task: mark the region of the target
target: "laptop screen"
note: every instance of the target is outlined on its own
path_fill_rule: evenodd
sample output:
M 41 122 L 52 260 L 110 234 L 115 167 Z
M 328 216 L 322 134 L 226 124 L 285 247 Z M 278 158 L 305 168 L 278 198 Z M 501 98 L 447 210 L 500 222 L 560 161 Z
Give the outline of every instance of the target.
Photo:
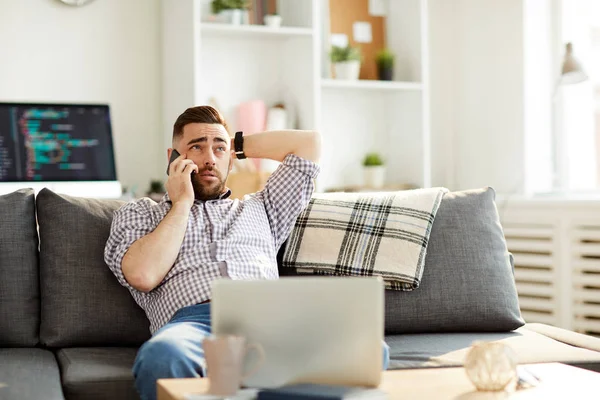
M 30 104 L 26 103 L 0 103 L 0 182 L 47 181 L 116 181 L 116 176 L 109 105 Z

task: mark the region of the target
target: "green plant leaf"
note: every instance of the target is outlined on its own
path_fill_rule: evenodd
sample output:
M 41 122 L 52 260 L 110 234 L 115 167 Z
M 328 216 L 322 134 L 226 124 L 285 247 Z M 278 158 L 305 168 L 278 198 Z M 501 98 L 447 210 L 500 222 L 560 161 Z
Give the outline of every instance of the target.
M 378 51 L 375 58 L 375 61 L 378 67 L 381 68 L 387 69 L 388 68 L 393 68 L 395 60 L 395 55 L 389 49 L 385 48 Z
M 363 166 L 380 166 L 384 165 L 384 161 L 383 160 L 379 154 L 374 152 L 372 153 L 368 153 L 365 157 L 363 161 Z
M 224 10 L 241 9 L 245 9 L 249 8 L 249 4 L 247 0 L 213 0 L 211 4 L 211 9 L 213 14 L 217 14 Z
M 355 60 L 362 61 L 362 56 L 359 48 L 349 46 L 345 47 L 332 46 L 331 50 L 330 55 L 331 62 L 335 63 L 340 62 L 351 61 Z

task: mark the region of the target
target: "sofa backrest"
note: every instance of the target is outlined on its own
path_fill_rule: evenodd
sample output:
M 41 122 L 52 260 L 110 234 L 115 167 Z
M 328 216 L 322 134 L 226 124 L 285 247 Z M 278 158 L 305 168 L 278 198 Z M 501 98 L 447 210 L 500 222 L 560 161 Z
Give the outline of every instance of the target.
M 34 191 L 30 189 L 23 189 L 9 194 L 0 196 L 0 347 L 35 346 L 39 341 L 40 307 L 38 269 L 38 238 L 36 228 Z
M 40 242 L 40 277 L 41 311 L 40 341 L 44 346 L 54 347 L 139 345 L 150 337 L 149 324 L 144 312 L 135 302 L 127 289 L 120 285 L 104 261 L 104 247 L 109 235 L 113 212 L 125 203 L 120 201 L 90 199 L 60 195 L 44 188 L 37 196 L 37 207 Z

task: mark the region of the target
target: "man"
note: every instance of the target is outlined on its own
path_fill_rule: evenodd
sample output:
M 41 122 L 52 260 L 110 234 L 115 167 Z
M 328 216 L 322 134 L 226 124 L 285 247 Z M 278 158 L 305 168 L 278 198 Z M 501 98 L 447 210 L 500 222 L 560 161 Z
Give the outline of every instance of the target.
M 317 132 L 293 130 L 267 132 L 231 139 L 228 134 L 226 122 L 217 110 L 207 105 L 187 109 L 174 123 L 172 148 L 168 149 L 168 159 L 176 149 L 181 155 L 171 163 L 166 184 L 167 193 L 158 205 L 148 199 L 133 200 L 116 211 L 105 251 L 105 261 L 122 285 L 128 288 L 136 301 L 145 311 L 150 321 L 151 339 L 140 348 L 133 369 L 136 386 L 143 399 L 156 399 L 156 379 L 171 377 L 196 377 L 205 374 L 205 362 L 201 345 L 203 338 L 210 334 L 210 285 L 214 279 L 225 277 L 233 279 L 278 279 L 276 256 L 278 249 L 288 236 L 299 213 L 306 207 L 313 191 L 313 181 L 319 173 L 320 137 Z M 266 183 L 265 189 L 242 201 L 229 199 L 230 191 L 225 185 L 235 157 L 266 158 L 283 162 Z

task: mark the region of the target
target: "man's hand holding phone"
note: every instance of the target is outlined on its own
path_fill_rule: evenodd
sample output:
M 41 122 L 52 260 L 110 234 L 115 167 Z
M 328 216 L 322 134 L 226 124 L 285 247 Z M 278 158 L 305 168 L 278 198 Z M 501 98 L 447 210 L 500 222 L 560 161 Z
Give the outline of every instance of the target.
M 198 167 L 192 160 L 186 159 L 186 155 L 180 155 L 177 150 L 173 149 L 169 166 L 167 172 L 169 177 L 165 185 L 169 196 L 174 206 L 177 204 L 185 205 L 189 209 L 193 204 L 195 196 L 191 180 L 191 174 L 194 172 L 198 173 Z

